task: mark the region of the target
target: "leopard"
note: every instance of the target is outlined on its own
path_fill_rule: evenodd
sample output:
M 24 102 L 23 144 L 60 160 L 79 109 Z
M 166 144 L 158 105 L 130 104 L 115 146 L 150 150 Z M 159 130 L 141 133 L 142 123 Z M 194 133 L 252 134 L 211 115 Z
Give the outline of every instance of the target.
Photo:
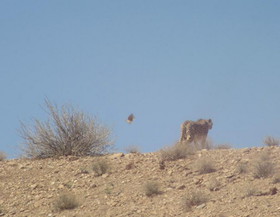
M 181 126 L 181 135 L 180 142 L 183 143 L 185 142 L 190 143 L 194 142 L 195 143 L 202 142 L 200 143 L 205 144 L 208 133 L 209 130 L 212 129 L 213 125 L 213 123 L 211 119 L 199 119 L 196 121 L 192 121 L 188 120 L 184 122 Z

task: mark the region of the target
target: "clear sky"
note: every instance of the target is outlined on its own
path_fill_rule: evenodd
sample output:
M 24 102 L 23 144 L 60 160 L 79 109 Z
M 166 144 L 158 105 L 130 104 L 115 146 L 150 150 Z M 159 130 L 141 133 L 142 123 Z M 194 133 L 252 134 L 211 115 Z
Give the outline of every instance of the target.
M 0 5 L 0 112 L 0 150 L 7 152 L 10 157 L 15 157 L 19 154 L 17 147 L 22 141 L 17 131 L 21 121 L 32 124 L 31 118 L 44 119 L 48 117 L 42 108 L 45 97 L 58 104 L 70 103 L 91 115 L 95 115 L 105 124 L 112 128 L 117 150 L 123 152 L 128 145 L 138 145 L 143 152 L 156 151 L 165 146 L 173 144 L 180 136 L 180 124 L 186 120 L 195 120 L 201 118 L 212 118 L 214 126 L 209 135 L 215 144 L 227 143 L 236 148 L 256 146 L 261 146 L 265 136 L 280 137 L 280 1 L 244 0 L 225 1 L 217 0 L 174 0 L 137 0 L 103 1 L 85 0 L 81 1 L 65 0 L 56 1 L 18 0 L 1 0 Z M 125 121 L 129 113 L 134 113 L 136 118 L 134 123 L 129 125 Z

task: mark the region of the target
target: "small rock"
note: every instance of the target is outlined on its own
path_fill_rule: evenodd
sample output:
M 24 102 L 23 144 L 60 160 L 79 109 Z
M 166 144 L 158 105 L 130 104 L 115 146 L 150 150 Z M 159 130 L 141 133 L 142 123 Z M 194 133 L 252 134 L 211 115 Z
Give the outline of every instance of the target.
M 186 188 L 186 186 L 184 185 L 182 185 L 177 188 L 177 189 L 181 190 Z
M 204 203 L 196 207 L 197 209 L 201 209 L 205 207 L 207 205 Z
M 102 178 L 106 178 L 110 175 L 107 173 L 103 174 L 102 173 Z

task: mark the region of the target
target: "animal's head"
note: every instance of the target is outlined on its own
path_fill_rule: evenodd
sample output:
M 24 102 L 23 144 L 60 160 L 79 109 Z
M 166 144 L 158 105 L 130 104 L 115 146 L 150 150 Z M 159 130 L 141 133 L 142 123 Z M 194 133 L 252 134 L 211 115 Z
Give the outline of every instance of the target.
M 213 125 L 213 123 L 211 119 L 208 119 L 207 121 L 208 129 L 212 129 Z

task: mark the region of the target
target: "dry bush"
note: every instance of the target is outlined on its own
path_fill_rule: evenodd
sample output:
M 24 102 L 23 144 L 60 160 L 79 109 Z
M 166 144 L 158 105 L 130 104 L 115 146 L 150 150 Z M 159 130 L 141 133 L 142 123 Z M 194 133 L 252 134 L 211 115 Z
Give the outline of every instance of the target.
M 255 178 L 266 178 L 274 174 L 275 168 L 274 164 L 273 164 L 269 158 L 269 157 L 268 153 L 261 153 L 263 154 L 259 155 L 253 163 L 253 171 L 252 171 Z
M 60 110 L 57 106 L 46 99 L 45 102 L 49 116 L 48 120 L 44 122 L 36 119 L 33 128 L 27 127 L 25 124 L 21 123 L 20 133 L 25 145 L 23 151 L 27 157 L 34 158 L 45 158 L 59 156 L 66 156 L 70 155 L 79 156 L 93 156 L 105 153 L 113 144 L 109 138 L 110 134 L 110 130 L 106 127 L 99 124 L 96 119 L 89 116 L 82 112 L 78 111 L 69 105 L 63 105 Z
M 244 174 L 248 172 L 248 163 L 244 162 L 240 162 L 237 166 L 237 172 L 240 174 Z
M 167 147 L 161 150 L 160 153 L 161 157 L 161 161 L 174 161 L 179 159 L 183 159 L 190 155 L 194 153 L 193 149 L 189 144 L 183 143 L 178 143 L 170 147 Z
M 5 152 L 0 151 L 0 161 L 2 161 L 6 160 L 7 156 Z
M 248 197 L 255 196 L 259 193 L 255 187 L 249 184 L 245 186 L 243 192 L 244 190 L 244 197 Z
M 197 171 L 201 174 L 204 174 L 214 172 L 215 170 L 214 162 L 209 158 L 201 158 L 197 160 L 194 166 Z
M 220 145 L 216 145 L 215 144 L 214 149 L 230 149 L 233 147 L 229 144 L 218 144 Z
M 56 201 L 55 200 L 54 206 L 56 210 L 60 211 L 68 209 L 73 209 L 79 206 L 79 203 L 75 195 L 74 195 L 70 193 L 64 193 L 60 195 Z
M 264 140 L 264 141 L 262 142 L 268 146 L 279 146 L 280 144 L 280 139 L 277 139 L 271 136 L 267 136 Z
M 133 154 L 137 153 L 140 153 L 140 148 L 137 146 L 132 145 L 127 147 L 125 148 L 127 149 L 125 149 L 127 153 L 135 153 Z
M 209 181 L 208 185 L 208 189 L 211 191 L 218 191 L 220 189 L 221 185 L 221 183 L 215 178 L 211 178 Z
M 100 176 L 108 172 L 110 168 L 110 166 L 108 162 L 104 159 L 100 159 L 98 160 L 92 164 L 92 169 L 94 172 L 96 176 Z
M 147 182 L 144 186 L 144 190 L 147 197 L 148 195 L 148 197 L 156 195 L 161 194 L 160 187 L 159 183 L 154 181 L 151 181 Z
M 190 193 L 183 198 L 183 203 L 184 209 L 188 211 L 194 206 L 198 206 L 202 204 L 207 202 L 209 199 L 203 192 L 199 191 L 191 191 Z
M 280 174 L 279 173 L 277 174 L 273 177 L 272 183 L 275 184 L 280 183 Z

